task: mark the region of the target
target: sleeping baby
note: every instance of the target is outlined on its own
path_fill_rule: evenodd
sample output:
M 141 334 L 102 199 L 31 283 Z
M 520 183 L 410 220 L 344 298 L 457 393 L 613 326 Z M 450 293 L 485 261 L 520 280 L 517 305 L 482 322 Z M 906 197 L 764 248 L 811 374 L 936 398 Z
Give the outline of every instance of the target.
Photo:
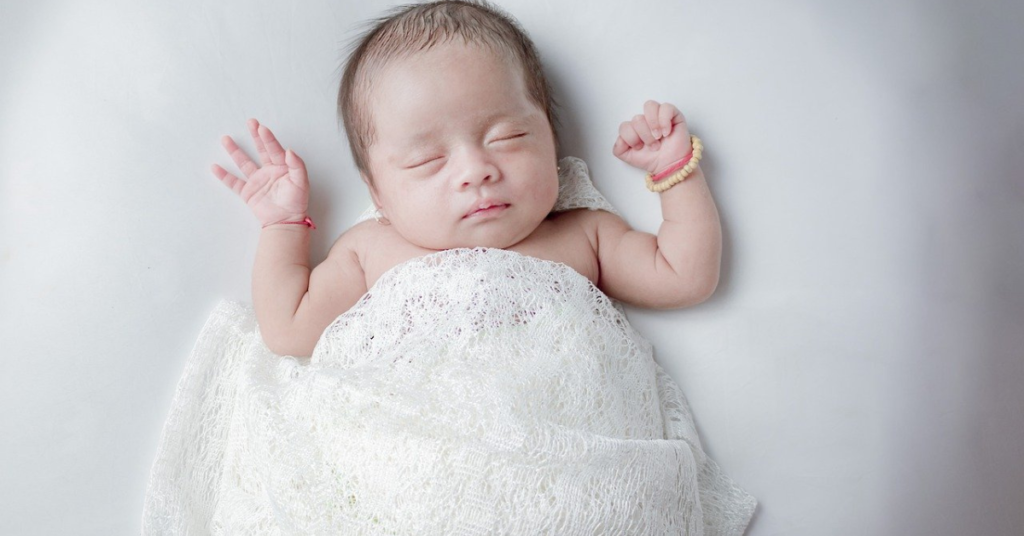
M 225 305 L 207 325 L 183 377 L 150 484 L 144 518 L 148 533 L 543 534 L 743 534 L 756 503 L 704 455 L 683 393 L 654 360 L 651 347 L 626 321 L 620 302 L 656 309 L 687 307 L 708 299 L 719 280 L 721 233 L 716 207 L 699 165 L 702 146 L 675 105 L 648 100 L 636 116 L 620 125 L 612 150 L 616 157 L 647 174 L 639 179 L 660 196 L 663 221 L 657 235 L 631 229 L 591 183 L 586 166 L 576 158 L 559 159 L 554 104 L 535 47 L 513 18 L 486 2 L 445 1 L 397 7 L 360 36 L 348 60 L 337 98 L 353 157 L 374 205 L 335 242 L 324 262 L 310 269 L 309 181 L 303 161 L 253 118 L 248 124 L 260 161 L 256 164 L 226 135 L 221 141 L 245 178 L 213 165 L 213 173 L 245 202 L 262 225 L 253 274 L 253 306 Z

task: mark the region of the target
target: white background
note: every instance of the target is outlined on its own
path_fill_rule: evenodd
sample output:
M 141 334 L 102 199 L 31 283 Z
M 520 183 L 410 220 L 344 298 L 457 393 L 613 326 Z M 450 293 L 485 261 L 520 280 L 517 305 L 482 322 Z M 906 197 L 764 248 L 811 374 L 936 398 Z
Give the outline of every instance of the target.
M 721 283 L 712 300 L 691 309 L 665 312 L 630 309 L 630 318 L 689 396 L 706 449 L 760 503 L 748 535 L 1004 535 L 1024 531 L 1024 141 L 1024 5 L 1019 2 L 809 1 L 762 2 L 645 0 L 612 2 L 503 0 L 536 41 L 563 108 L 563 154 L 585 158 L 597 185 L 635 228 L 656 233 L 661 218 L 659 200 L 642 186 L 642 175 L 610 155 L 617 128 L 650 98 L 676 103 L 706 146 L 704 168 L 723 219 L 724 251 Z M 218 300 L 250 301 L 250 278 L 259 227 L 249 210 L 208 171 L 212 162 L 236 170 L 217 140 L 228 133 L 255 157 L 244 120 L 256 116 L 306 160 L 313 184 L 314 262 L 320 262 L 335 239 L 369 203 L 334 113 L 344 49 L 363 21 L 381 14 L 388 2 L 32 1 L 0 1 L 0 534 L 138 534 L 145 487 L 177 381 L 201 327 Z

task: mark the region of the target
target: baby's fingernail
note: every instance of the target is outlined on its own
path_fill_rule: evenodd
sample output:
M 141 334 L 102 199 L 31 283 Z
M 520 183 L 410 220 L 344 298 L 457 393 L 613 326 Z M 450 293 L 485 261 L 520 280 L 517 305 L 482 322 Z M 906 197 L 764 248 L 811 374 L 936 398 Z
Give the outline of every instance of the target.
M 661 134 L 659 129 L 656 129 L 652 130 L 652 135 L 657 138 L 658 138 L 662 135 Z

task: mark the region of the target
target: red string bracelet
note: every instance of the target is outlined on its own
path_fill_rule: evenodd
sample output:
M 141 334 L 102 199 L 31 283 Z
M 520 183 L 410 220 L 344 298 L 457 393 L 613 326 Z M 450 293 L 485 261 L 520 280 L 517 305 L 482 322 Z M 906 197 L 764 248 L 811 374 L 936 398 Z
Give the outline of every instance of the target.
M 312 229 L 316 229 L 315 225 L 309 216 L 307 216 L 301 221 L 291 221 L 285 222 L 285 221 L 268 224 L 262 226 L 263 229 L 271 225 L 282 224 L 302 224 L 306 225 Z
M 666 177 L 672 173 L 681 169 L 688 163 L 693 156 L 693 151 L 691 151 L 687 156 L 673 164 L 663 171 L 651 177 L 652 182 L 656 182 Z
M 687 157 L 674 164 L 668 169 L 658 173 L 657 178 L 649 172 L 646 177 L 646 187 L 653 192 L 660 193 L 670 188 L 689 177 L 696 169 L 702 156 L 703 146 L 701 140 L 695 135 L 690 136 L 692 148 L 691 154 Z

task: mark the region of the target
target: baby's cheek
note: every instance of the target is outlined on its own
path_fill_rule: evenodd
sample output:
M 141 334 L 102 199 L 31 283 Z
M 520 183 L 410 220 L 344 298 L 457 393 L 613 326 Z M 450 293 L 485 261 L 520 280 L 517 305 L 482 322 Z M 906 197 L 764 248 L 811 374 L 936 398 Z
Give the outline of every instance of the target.
M 558 197 L 559 184 L 557 174 L 554 178 L 545 182 L 545 188 L 542 188 L 542 194 L 540 200 L 540 202 L 553 207 L 556 202 Z

